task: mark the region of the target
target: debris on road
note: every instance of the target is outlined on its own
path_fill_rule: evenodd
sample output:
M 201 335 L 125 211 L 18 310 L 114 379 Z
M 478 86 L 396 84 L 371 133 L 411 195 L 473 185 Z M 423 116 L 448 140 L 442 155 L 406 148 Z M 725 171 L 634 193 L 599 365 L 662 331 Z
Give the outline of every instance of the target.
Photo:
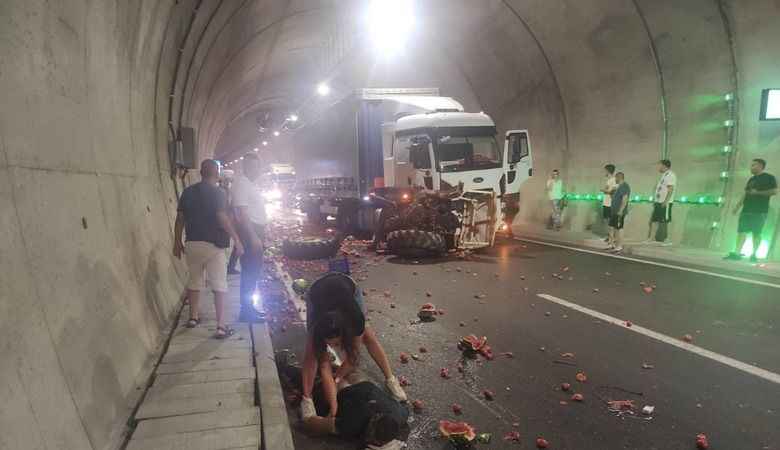
M 419 350 L 420 353 L 427 353 L 427 348 L 423 347 L 420 347 Z
M 504 436 L 504 440 L 506 441 L 519 442 L 521 438 L 519 432 L 515 431 L 509 431 L 511 432 L 507 432 Z
M 503 352 L 500 354 L 506 358 L 512 358 L 514 357 L 513 352 Z
M 545 449 L 549 447 L 549 442 L 545 439 L 539 436 L 536 440 L 536 447 L 540 449 Z
M 401 352 L 399 357 L 402 364 L 406 364 L 408 363 L 410 358 L 408 354 L 403 352 Z
M 426 322 L 434 321 L 436 313 L 437 313 L 436 308 L 433 304 L 429 303 L 424 303 L 420 308 L 418 315 L 421 321 Z
M 630 326 L 631 328 L 633 324 L 630 320 L 626 320 L 628 321 L 625 321 L 625 326 L 630 328 Z
M 440 371 L 440 377 L 445 379 L 449 379 L 450 378 L 449 369 L 447 368 L 441 368 Z
M 593 288 L 593 292 L 595 293 L 599 293 L 600 292 L 599 288 Z
M 495 395 L 492 391 L 485 389 L 482 393 L 485 399 L 491 401 L 495 399 Z
M 703 450 L 707 450 L 709 447 L 708 439 L 706 435 L 702 433 L 699 433 L 696 437 L 696 445 L 698 449 Z
M 646 294 L 650 294 L 652 293 L 654 289 L 653 288 L 649 286 L 645 286 L 644 288 L 643 286 L 643 290 Z
M 494 356 L 491 348 L 487 344 L 487 337 L 478 338 L 474 335 L 469 335 L 462 338 L 458 344 L 458 348 L 463 352 L 466 357 L 475 358 L 477 354 L 480 354 L 487 359 L 492 360 Z
M 647 416 L 649 416 L 653 414 L 655 407 L 653 406 L 647 405 L 642 408 L 642 413 Z
M 481 433 L 477 435 L 477 442 L 485 444 L 491 443 L 490 442 L 492 438 L 492 434 L 490 433 Z
M 684 334 L 686 335 L 682 336 L 682 340 L 688 343 L 690 343 L 693 341 L 693 337 L 689 334 Z
M 413 360 L 418 361 L 420 361 L 421 358 L 420 357 L 418 354 L 412 354 L 411 356 Z
M 561 384 L 561 390 L 565 392 L 569 391 L 571 388 L 571 384 L 565 382 Z
M 633 400 L 611 400 L 607 402 L 609 409 L 615 412 L 631 411 L 636 408 L 635 404 Z
M 418 413 L 422 411 L 424 407 L 424 403 L 420 400 L 414 400 L 412 403 L 412 404 L 414 411 Z
M 648 369 L 654 369 L 654 365 L 650 364 L 649 364 L 645 362 L 645 363 L 642 364 L 642 369 L 650 370 Z
M 451 406 L 453 413 L 457 415 L 461 415 L 462 413 L 462 406 L 456 403 Z
M 574 358 L 575 356 L 575 354 L 570 352 L 568 352 L 561 354 L 561 357 L 564 358 Z
M 576 393 L 572 395 L 571 400 L 574 401 L 578 402 L 582 402 L 584 401 L 584 397 L 583 395 L 579 393 Z
M 577 381 L 583 383 L 587 382 L 587 378 L 586 374 L 582 372 L 578 372 L 575 377 Z
M 467 445 L 477 437 L 473 427 L 465 422 L 453 422 L 446 420 L 441 420 L 439 423 L 439 430 L 441 435 L 455 445 L 456 447 L 460 445 Z
M 399 384 L 403 387 L 406 387 L 410 385 L 411 384 L 407 377 L 402 375 L 398 377 Z

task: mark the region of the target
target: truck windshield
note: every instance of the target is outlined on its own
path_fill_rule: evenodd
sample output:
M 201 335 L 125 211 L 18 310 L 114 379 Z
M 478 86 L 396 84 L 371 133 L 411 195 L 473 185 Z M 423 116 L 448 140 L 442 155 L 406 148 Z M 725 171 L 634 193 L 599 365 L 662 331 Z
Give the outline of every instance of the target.
M 442 136 L 438 139 L 436 151 L 437 162 L 441 172 L 454 172 L 497 168 L 501 167 L 501 155 L 494 137 L 490 136 Z

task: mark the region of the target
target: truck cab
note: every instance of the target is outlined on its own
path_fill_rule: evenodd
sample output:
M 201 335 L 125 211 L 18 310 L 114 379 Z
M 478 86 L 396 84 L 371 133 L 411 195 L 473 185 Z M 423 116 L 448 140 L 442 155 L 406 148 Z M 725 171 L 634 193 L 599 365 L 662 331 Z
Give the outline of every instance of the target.
M 468 113 L 460 111 L 450 111 L 411 115 L 398 119 L 394 126 L 392 144 L 384 170 L 392 170 L 393 174 L 389 177 L 397 187 L 410 187 L 432 192 L 448 192 L 459 186 L 465 191 L 495 192 L 496 210 L 503 213 L 501 219 L 495 223 L 498 230 L 509 224 L 516 214 L 520 187 L 531 175 L 532 166 L 528 134 L 527 130 L 514 130 L 506 133 L 503 152 L 496 140 L 496 126 L 490 117 L 483 113 Z

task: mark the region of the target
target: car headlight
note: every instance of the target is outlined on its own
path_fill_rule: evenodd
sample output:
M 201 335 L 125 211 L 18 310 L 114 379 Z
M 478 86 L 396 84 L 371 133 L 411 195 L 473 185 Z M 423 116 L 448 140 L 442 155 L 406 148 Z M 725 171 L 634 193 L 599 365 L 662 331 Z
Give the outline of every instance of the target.
M 281 199 L 282 195 L 281 191 L 277 189 L 272 189 L 274 190 L 270 190 L 263 193 L 264 197 L 268 200 L 276 200 Z

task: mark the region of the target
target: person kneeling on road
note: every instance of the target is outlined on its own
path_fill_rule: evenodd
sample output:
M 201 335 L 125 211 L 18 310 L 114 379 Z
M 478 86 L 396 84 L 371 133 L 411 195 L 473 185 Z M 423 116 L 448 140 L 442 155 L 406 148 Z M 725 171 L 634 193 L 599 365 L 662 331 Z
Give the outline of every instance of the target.
M 398 380 L 393 374 L 388 358 L 372 329 L 366 325 L 362 294 L 354 280 L 348 276 L 341 273 L 330 273 L 315 281 L 310 288 L 307 299 L 307 339 L 302 371 L 304 400 L 300 406 L 303 419 L 316 415 L 316 411 L 309 407 L 313 387 L 318 368 L 331 416 L 336 416 L 338 410 L 336 385 L 355 370 L 358 364 L 359 347 L 363 345 L 386 377 L 386 386 L 394 398 L 399 401 L 406 401 L 407 397 Z M 334 374 L 327 352 L 327 346 L 340 349 L 344 355 L 343 362 Z

